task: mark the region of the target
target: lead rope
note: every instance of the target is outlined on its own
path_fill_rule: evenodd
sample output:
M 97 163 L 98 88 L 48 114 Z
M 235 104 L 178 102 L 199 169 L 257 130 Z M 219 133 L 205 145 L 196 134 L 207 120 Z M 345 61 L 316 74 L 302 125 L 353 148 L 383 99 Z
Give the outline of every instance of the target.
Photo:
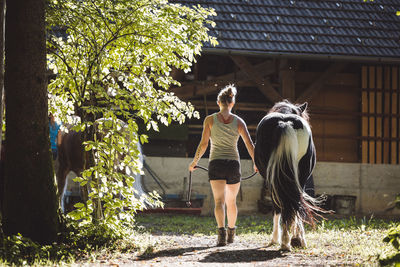
M 189 182 L 188 186 L 187 199 L 186 203 L 187 207 L 191 207 L 191 203 L 190 198 L 191 200 L 192 183 L 192 173 L 190 170 L 189 175 Z M 241 177 L 240 179 L 241 181 L 246 180 L 251 178 L 257 174 L 257 172 L 255 172 L 249 176 L 245 177 Z M 208 171 L 208 169 L 204 167 L 197 165 L 196 164 L 195 169 L 197 168 L 201 169 L 205 171 Z

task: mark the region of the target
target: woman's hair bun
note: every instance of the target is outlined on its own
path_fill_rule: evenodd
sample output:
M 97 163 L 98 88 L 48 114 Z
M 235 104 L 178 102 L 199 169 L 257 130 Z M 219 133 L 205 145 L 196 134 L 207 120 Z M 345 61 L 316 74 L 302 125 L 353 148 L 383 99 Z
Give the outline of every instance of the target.
M 236 95 L 237 91 L 236 87 L 233 86 L 235 85 L 229 85 L 225 87 L 226 91 L 226 92 L 229 96 L 234 97 Z
M 237 91 L 236 87 L 232 84 L 230 84 L 221 89 L 221 90 L 218 95 L 218 101 L 225 104 L 229 104 L 233 102 L 236 95 Z

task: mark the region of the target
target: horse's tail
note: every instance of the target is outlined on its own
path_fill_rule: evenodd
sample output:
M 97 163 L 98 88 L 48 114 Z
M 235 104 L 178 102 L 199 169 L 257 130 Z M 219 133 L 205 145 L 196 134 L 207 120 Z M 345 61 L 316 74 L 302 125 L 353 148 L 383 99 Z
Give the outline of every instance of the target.
M 299 181 L 298 157 L 299 152 L 298 131 L 306 131 L 306 129 L 294 129 L 292 121 L 280 121 L 275 129 L 274 136 L 279 137 L 277 141 L 277 145 L 272 152 L 267 165 L 266 176 L 271 187 L 272 200 L 275 206 L 281 213 L 282 223 L 290 226 L 297 216 L 304 221 L 314 224 L 314 216 L 318 209 L 318 201 L 305 193 Z M 304 132 L 299 134 L 308 134 Z

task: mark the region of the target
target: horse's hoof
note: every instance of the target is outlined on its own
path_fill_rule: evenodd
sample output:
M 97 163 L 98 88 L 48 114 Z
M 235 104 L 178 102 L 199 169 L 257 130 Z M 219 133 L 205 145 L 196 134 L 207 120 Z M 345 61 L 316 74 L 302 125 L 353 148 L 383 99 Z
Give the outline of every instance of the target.
M 286 245 L 282 244 L 280 248 L 280 251 L 285 252 L 290 252 L 291 250 L 291 246 L 290 245 Z
M 305 247 L 305 245 L 300 238 L 296 237 L 295 237 L 291 239 L 291 246 L 293 247 L 302 248 L 300 247 Z

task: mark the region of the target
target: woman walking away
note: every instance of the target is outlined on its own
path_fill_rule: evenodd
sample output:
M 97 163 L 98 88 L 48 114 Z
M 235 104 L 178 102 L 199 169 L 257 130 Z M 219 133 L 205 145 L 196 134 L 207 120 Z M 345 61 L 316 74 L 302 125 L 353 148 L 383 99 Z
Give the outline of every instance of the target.
M 236 198 L 239 191 L 241 174 L 240 161 L 237 143 L 240 135 L 241 136 L 254 163 L 254 146 L 245 123 L 241 118 L 231 112 L 235 102 L 236 88 L 232 85 L 228 85 L 219 92 L 217 99 L 217 103 L 219 107 L 220 111 L 206 117 L 203 124 L 203 128 L 202 137 L 197 149 L 193 160 L 189 166 L 189 171 L 192 172 L 200 159 L 207 149 L 209 140 L 211 139 L 211 145 L 209 161 L 208 173 L 215 204 L 214 212 L 218 228 L 218 239 L 217 246 L 224 246 L 227 242 L 232 243 L 234 239 L 236 227 L 237 211 Z M 225 228 L 225 205 L 227 213 L 228 229 Z M 257 170 L 254 164 L 255 172 Z

